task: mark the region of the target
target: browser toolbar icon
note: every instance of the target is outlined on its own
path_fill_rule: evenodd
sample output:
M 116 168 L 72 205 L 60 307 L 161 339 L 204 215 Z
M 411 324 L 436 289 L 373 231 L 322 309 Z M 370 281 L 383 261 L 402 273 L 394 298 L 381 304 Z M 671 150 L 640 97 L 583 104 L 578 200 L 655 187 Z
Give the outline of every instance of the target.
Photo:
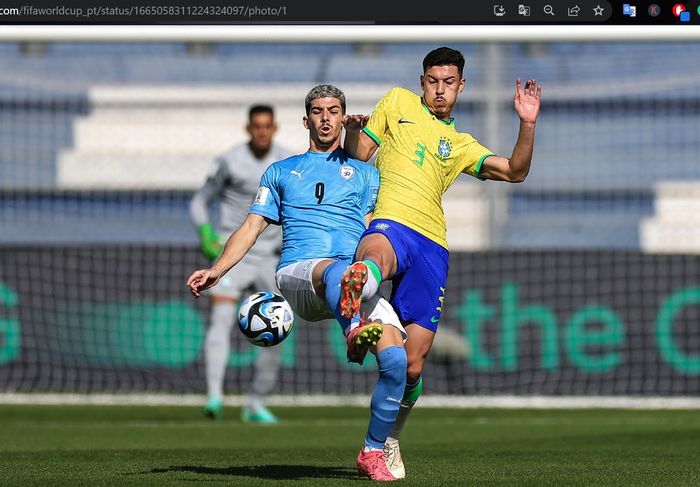
M 578 5 L 574 5 L 576 6 L 569 8 L 567 12 L 569 17 L 576 17 L 578 16 L 581 9 Z

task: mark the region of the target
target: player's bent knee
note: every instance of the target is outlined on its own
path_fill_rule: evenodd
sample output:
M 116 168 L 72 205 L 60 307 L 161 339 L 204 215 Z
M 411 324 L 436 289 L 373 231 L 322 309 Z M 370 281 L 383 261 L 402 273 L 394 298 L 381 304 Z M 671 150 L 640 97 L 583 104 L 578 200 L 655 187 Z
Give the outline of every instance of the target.
M 394 326 L 388 324 L 384 324 L 382 336 L 379 341 L 376 347 L 377 352 L 378 352 L 389 347 L 396 346 L 403 348 L 403 338 L 400 330 Z
M 414 383 L 418 381 L 421 376 L 423 369 L 423 362 L 421 359 L 420 363 L 411 362 L 410 357 L 409 357 L 407 365 L 406 374 L 408 383 Z
M 403 347 L 393 346 L 383 350 L 377 355 L 377 359 L 380 375 L 395 385 L 402 388 L 405 386 L 407 361 L 405 351 Z
M 396 258 L 393 247 L 386 236 L 379 234 L 371 234 L 363 237 L 356 251 L 356 260 L 362 260 L 369 259 L 375 262 L 380 269 L 383 280 L 393 275 L 396 271 Z

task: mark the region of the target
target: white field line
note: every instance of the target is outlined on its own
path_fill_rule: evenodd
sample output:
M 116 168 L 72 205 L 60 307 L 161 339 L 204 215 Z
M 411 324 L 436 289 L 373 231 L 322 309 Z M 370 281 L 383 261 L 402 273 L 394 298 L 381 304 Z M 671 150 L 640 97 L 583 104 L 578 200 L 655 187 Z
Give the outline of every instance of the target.
M 488 408 L 517 409 L 598 409 L 602 408 L 621 409 L 700 409 L 700 397 L 630 396 L 463 396 L 425 395 L 420 398 L 420 407 L 465 409 Z M 143 394 L 106 394 L 102 393 L 88 394 L 54 393 L 0 393 L 0 404 L 67 405 L 143 405 L 166 406 L 201 406 L 205 399 L 203 395 Z M 268 398 L 267 404 L 271 406 L 349 406 L 366 407 L 369 403 L 369 395 L 273 395 Z M 223 403 L 227 406 L 241 406 L 245 404 L 246 396 L 228 396 Z

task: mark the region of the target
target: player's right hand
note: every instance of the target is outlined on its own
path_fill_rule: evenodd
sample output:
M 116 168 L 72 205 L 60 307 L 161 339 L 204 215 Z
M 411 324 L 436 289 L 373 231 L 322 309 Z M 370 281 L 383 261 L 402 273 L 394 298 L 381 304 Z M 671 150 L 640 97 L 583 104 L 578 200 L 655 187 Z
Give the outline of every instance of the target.
M 214 260 L 220 256 L 223 249 L 223 245 L 221 241 L 221 238 L 210 223 L 205 223 L 199 227 L 198 232 L 200 237 L 201 249 L 204 256 L 211 260 Z
M 201 296 L 201 292 L 214 286 L 219 281 L 220 275 L 216 269 L 212 268 L 205 269 L 200 269 L 193 272 L 187 280 L 187 284 L 193 296 L 197 298 Z
M 343 121 L 344 128 L 349 132 L 358 132 L 362 130 L 366 126 L 369 116 L 365 115 L 361 115 L 346 115 Z

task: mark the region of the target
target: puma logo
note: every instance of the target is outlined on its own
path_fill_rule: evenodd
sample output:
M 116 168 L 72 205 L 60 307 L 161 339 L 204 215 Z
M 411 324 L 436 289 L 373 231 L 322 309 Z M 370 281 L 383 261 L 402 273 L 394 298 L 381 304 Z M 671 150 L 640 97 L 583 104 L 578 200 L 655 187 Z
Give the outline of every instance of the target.
M 301 181 L 302 177 L 302 173 L 305 171 L 303 170 L 300 172 L 295 171 L 297 170 L 291 170 L 291 174 L 296 175 L 298 176 Z

